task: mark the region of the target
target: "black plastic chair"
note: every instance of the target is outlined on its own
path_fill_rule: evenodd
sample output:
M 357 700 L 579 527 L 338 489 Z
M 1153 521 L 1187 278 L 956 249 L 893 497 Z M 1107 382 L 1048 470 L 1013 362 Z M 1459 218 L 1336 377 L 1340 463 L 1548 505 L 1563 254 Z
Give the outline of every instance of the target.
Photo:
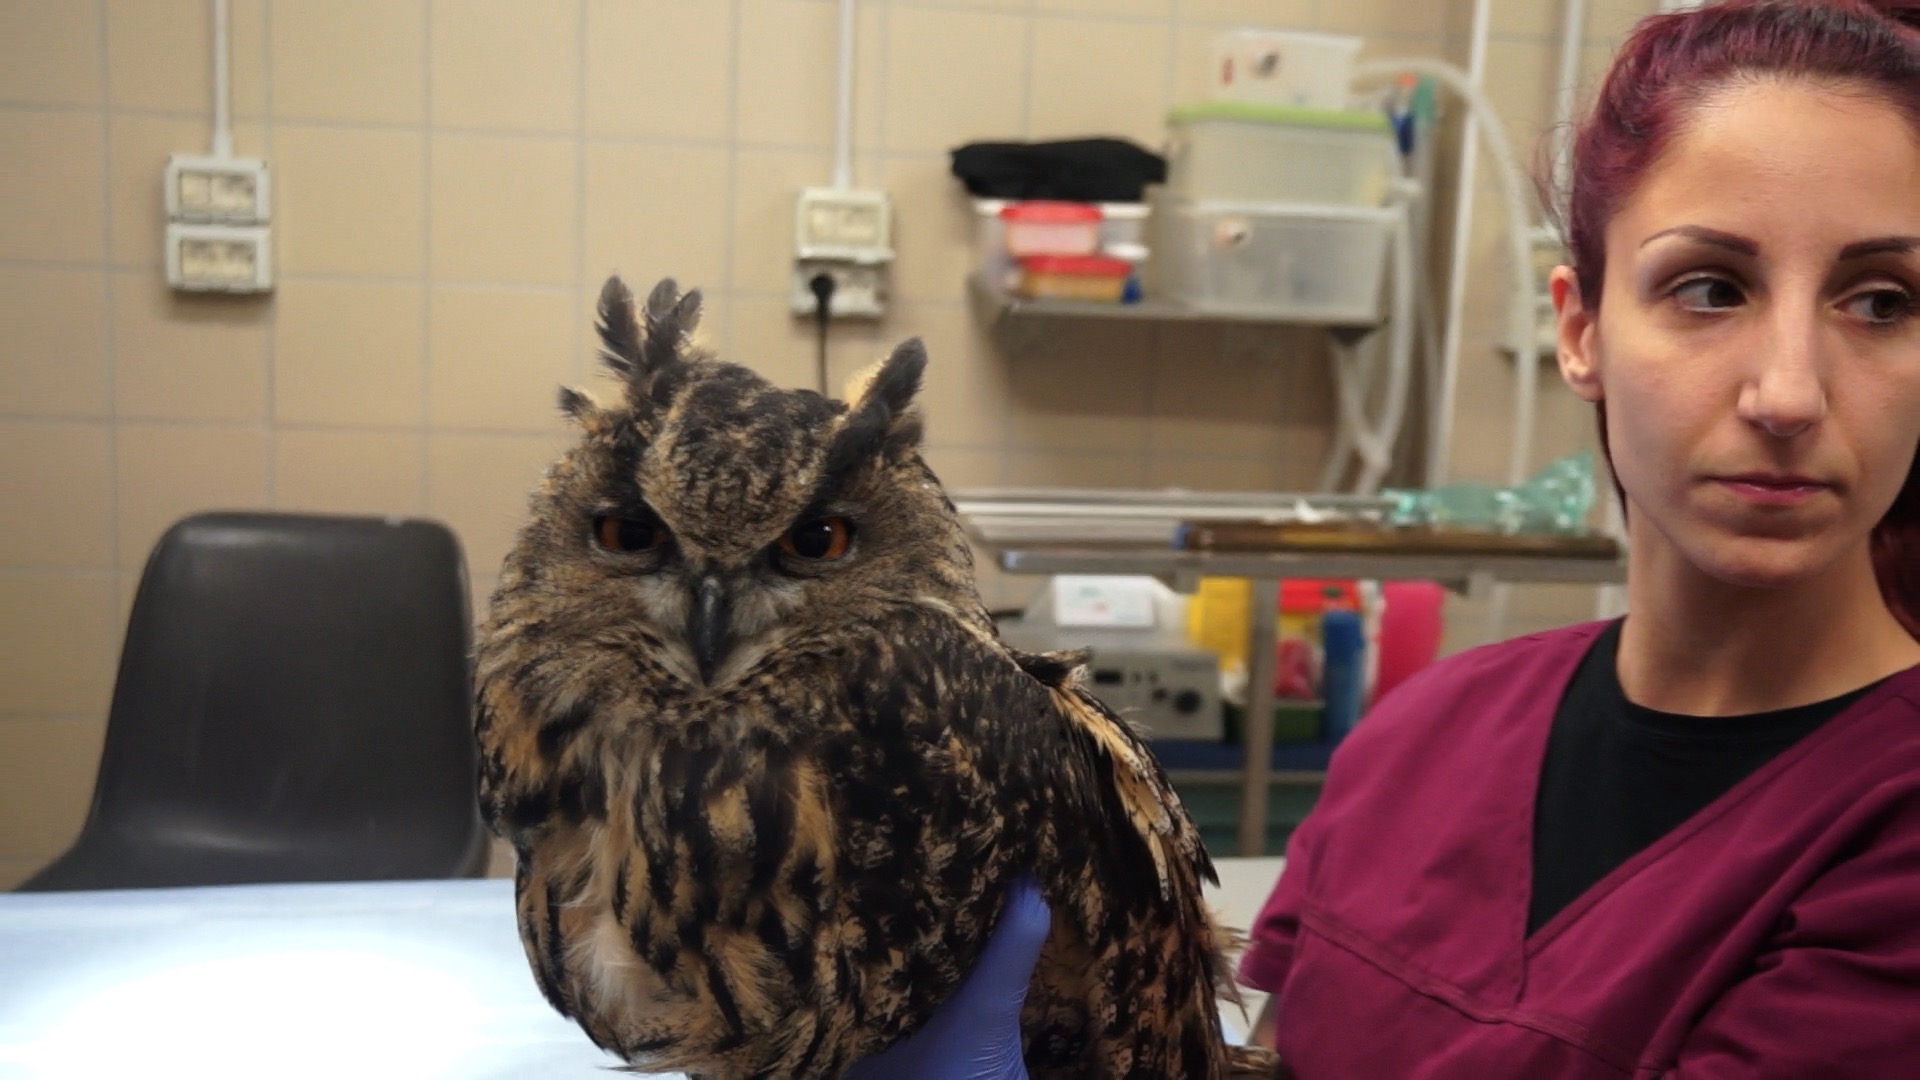
M 469 651 L 471 634 L 462 551 L 449 529 L 431 522 L 261 513 L 208 513 L 187 518 L 169 529 L 148 560 L 129 620 L 90 814 L 74 847 L 19 887 L 27 891 L 477 876 L 485 869 L 488 848 L 476 801 L 476 755 L 470 726 Z

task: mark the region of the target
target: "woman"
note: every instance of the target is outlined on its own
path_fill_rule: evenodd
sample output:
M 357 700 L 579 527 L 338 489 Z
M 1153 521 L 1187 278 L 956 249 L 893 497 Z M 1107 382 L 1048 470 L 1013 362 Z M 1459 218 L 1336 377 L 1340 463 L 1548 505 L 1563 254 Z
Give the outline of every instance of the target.
M 1920 0 L 1731 0 L 1644 21 L 1625 45 L 1575 142 L 1567 230 L 1572 263 L 1553 274 L 1562 374 L 1595 407 L 1630 526 L 1629 617 L 1490 646 L 1443 661 L 1383 699 L 1336 755 L 1322 799 L 1290 843 L 1288 866 L 1255 926 L 1241 980 L 1272 995 L 1255 1031 L 1302 1077 L 1920 1077 L 1920 7 Z M 912 1041 L 873 1075 L 1018 1077 L 1018 998 L 1047 922 L 1042 907 L 1007 923 L 1004 961 L 977 967 L 942 1034 Z
M 1572 264 L 1553 273 L 1561 372 L 1574 393 L 1594 403 L 1629 523 L 1628 617 L 1489 646 L 1439 663 L 1380 702 L 1336 756 L 1320 803 L 1299 830 L 1240 967 L 1242 981 L 1274 994 L 1257 1030 L 1301 1077 L 1920 1076 L 1920 257 L 1920 4 L 1890 0 L 1735 0 L 1644 20 L 1624 46 L 1574 144 L 1567 230 Z

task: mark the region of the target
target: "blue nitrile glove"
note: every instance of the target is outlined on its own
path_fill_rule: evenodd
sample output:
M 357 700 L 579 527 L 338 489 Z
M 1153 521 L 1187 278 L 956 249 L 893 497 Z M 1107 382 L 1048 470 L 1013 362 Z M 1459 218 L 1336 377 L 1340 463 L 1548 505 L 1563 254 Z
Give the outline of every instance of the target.
M 1008 894 L 1001 917 L 982 954 L 953 997 L 942 1004 L 923 1028 L 877 1055 L 854 1064 L 848 1073 L 849 1080 L 1026 1080 L 1028 1074 L 1023 1060 L 1020 1016 L 1034 967 L 1051 925 L 1050 911 L 1033 876 L 1027 874 L 1016 881 Z

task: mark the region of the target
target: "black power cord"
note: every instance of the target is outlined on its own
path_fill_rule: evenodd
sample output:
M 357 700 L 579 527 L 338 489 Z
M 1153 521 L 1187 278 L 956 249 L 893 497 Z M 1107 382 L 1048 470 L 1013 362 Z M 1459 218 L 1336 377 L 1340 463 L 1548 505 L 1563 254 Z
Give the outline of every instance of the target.
M 817 366 L 818 390 L 824 396 L 828 395 L 828 336 L 831 313 L 830 308 L 831 300 L 836 288 L 835 278 L 825 270 L 815 274 L 808 282 L 816 301 L 814 315 L 818 331 Z

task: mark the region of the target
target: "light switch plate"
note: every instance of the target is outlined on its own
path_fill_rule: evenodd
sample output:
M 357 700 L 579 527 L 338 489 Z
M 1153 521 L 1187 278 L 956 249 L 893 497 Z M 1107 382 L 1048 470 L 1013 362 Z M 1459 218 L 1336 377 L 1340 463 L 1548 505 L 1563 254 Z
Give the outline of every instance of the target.
M 828 259 L 870 264 L 890 262 L 893 256 L 891 244 L 891 205 L 887 195 L 881 191 L 822 188 L 804 188 L 799 194 L 796 218 L 796 255 L 800 260 Z
M 245 224 L 263 223 L 271 220 L 271 177 L 267 166 L 262 160 L 251 158 L 224 158 L 176 154 L 169 158 L 165 174 L 165 197 L 169 221 Z

